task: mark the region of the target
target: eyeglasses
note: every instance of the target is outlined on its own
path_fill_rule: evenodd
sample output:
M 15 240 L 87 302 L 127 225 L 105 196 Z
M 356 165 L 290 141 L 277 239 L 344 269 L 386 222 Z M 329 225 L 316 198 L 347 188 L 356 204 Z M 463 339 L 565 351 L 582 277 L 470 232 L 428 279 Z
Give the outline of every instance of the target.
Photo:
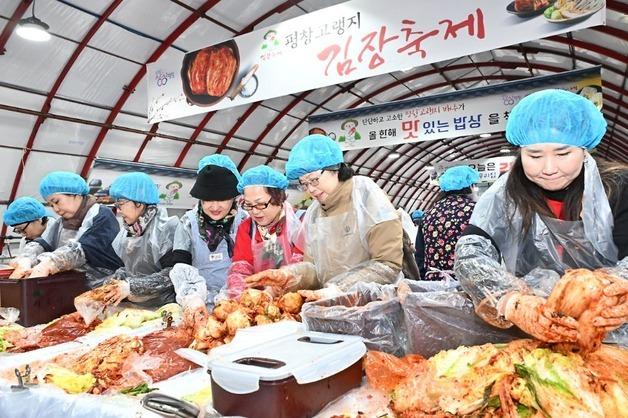
M 272 199 L 265 203 L 259 203 L 252 205 L 245 202 L 242 203 L 241 206 L 244 210 L 249 211 L 256 209 L 262 211 L 260 210 L 265 210 L 271 203 Z
M 312 179 L 308 181 L 304 182 L 299 181 L 298 185 L 297 186 L 298 190 L 303 191 L 307 191 L 309 187 L 310 186 L 315 187 L 319 186 L 320 178 L 323 174 L 325 170 L 321 170 L 321 172 L 319 176 Z
M 114 206 L 118 209 L 119 209 L 124 205 L 130 202 L 129 200 L 123 199 L 119 199 L 114 202 Z
M 26 230 L 32 221 L 28 221 L 23 227 L 19 228 L 13 228 L 13 232 L 19 235 L 24 235 Z

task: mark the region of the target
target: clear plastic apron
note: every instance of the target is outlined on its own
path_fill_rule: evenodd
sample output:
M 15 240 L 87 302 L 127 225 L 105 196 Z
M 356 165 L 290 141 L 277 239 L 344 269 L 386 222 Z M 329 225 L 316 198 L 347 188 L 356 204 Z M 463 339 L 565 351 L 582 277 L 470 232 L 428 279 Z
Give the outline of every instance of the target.
M 371 259 L 368 249 L 363 246 L 358 227 L 357 219 L 353 208 L 342 214 L 324 217 L 320 207 L 316 207 L 317 211 L 310 219 L 311 223 L 307 226 L 308 240 L 308 251 L 315 262 L 319 282 L 323 285 L 332 278 L 351 269 Z
M 290 204 L 285 202 L 282 209 L 284 218 L 276 233 L 271 235 L 260 242 L 256 241 L 255 236 L 258 228 L 253 220 L 251 224 L 251 247 L 255 272 L 260 272 L 269 269 L 275 269 L 295 262 L 293 254 L 293 249 L 296 245 L 293 241 L 297 238 L 301 223 Z
M 516 265 L 516 276 L 523 276 L 538 267 L 553 270 L 562 275 L 568 268 L 582 268 L 593 269 L 614 266 L 616 261 L 607 259 L 596 250 L 591 242 L 585 237 L 584 225 L 583 221 L 565 221 L 548 217 L 536 215 L 534 222 L 526 238 L 521 243 Z

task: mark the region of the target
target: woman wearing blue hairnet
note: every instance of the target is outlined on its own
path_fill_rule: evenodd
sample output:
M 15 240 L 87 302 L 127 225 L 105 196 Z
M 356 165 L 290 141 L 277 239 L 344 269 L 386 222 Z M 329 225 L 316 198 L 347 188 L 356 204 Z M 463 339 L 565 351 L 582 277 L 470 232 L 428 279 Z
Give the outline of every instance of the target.
M 29 243 L 24 247 L 28 255 L 19 259 L 17 264 L 34 266 L 32 270 L 22 269 L 19 277 L 45 277 L 63 271 L 75 269 L 86 269 L 87 285 L 91 288 L 100 286 L 104 278 L 123 265 L 110 245 L 119 231 L 119 225 L 110 209 L 97 203 L 95 198 L 88 194 L 89 190 L 86 181 L 75 173 L 59 171 L 50 173 L 40 181 L 40 193 L 59 217 L 46 230 L 40 239 Z
M 455 272 L 463 287 L 472 298 L 479 316 L 494 326 L 505 328 L 514 325 L 538 339 L 551 342 L 572 342 L 577 339 L 576 322 L 573 318 L 554 315 L 541 308 L 561 274 L 570 268 L 605 269 L 615 275 L 617 281 L 604 289 L 604 303 L 609 306 L 593 321 L 593 325 L 607 331 L 620 327 L 628 318 L 627 285 L 628 265 L 628 168 L 621 166 L 598 165 L 587 151 L 598 145 L 606 130 L 606 123 L 601 113 L 590 101 L 576 94 L 560 90 L 545 90 L 528 95 L 516 105 L 510 114 L 506 130 L 507 140 L 521 149 L 510 173 L 501 177 L 478 201 L 468 226 L 456 247 Z
M 211 305 L 215 297 L 226 284 L 228 270 L 232 261 L 236 232 L 240 224 L 247 216 L 246 212 L 237 205 L 238 194 L 237 185 L 241 176 L 232 160 L 227 155 L 215 154 L 203 158 L 199 163 L 197 179 L 189 194 L 200 200 L 197 207 L 189 211 L 183 216 L 175 234 L 175 256 L 177 262 L 170 274 L 177 296 L 177 301 L 185 307 L 196 308 L 206 304 Z
M 19 248 L 19 255 L 23 252 L 25 245 L 29 242 L 39 239 L 44 232 L 48 222 L 48 215 L 43 204 L 31 197 L 21 197 L 12 202 L 4 213 L 3 218 L 4 223 L 11 227 L 14 233 L 22 236 Z
M 468 224 L 475 204 L 472 194 L 471 186 L 479 182 L 479 173 L 475 170 L 468 166 L 455 166 L 447 169 L 439 178 L 439 184 L 441 191 L 439 199 L 424 215 L 421 221 L 421 228 L 417 236 L 417 253 L 423 254 L 422 277 L 428 280 L 438 280 L 442 278 L 439 271 L 452 271 L 454 266 L 454 252 L 457 241 Z
M 110 186 L 109 195 L 116 200 L 115 204 L 122 219 L 122 228 L 112 243 L 113 248 L 125 265 L 114 273 L 106 288 L 108 293 L 105 299 L 116 303 L 125 298 L 134 303 L 147 307 L 156 307 L 175 301 L 174 287 L 168 275 L 173 265 L 173 249 L 174 235 L 180 221 L 176 216 L 169 217 L 165 208 L 157 206 L 159 199 L 158 187 L 146 173 L 134 172 L 119 176 Z
M 359 282 L 394 283 L 400 276 L 403 258 L 402 227 L 398 214 L 385 193 L 369 178 L 353 175 L 353 171 L 344 162 L 342 152 L 338 144 L 327 136 L 314 134 L 304 138 L 292 148 L 285 168 L 289 180 L 298 180 L 302 190 L 307 190 L 315 200 L 308 209 L 303 221 L 305 245 L 304 262 L 260 273 L 247 278 L 248 285 L 253 287 L 270 286 L 283 290 L 306 289 L 316 289 L 331 285 L 335 285 L 344 291 Z
M 242 207 L 249 213 L 250 217 L 240 224 L 237 233 L 233 261 L 229 271 L 228 282 L 229 297 L 237 297 L 246 287 L 245 278 L 259 272 L 270 269 L 276 269 L 280 267 L 302 261 L 303 257 L 303 251 L 297 242 L 300 229 L 300 221 L 297 217 L 293 208 L 287 201 L 286 190 L 289 182 L 285 176 L 270 167 L 261 165 L 250 169 L 243 173 L 242 178 L 238 184 L 238 191 L 243 194 Z

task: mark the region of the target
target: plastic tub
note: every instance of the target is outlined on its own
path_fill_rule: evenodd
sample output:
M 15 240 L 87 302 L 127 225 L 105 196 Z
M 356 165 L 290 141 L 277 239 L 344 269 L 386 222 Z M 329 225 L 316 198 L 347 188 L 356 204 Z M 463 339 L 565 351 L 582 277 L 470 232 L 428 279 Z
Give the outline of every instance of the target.
M 250 418 L 312 418 L 330 402 L 360 385 L 362 381 L 362 358 L 367 350 L 359 337 L 311 332 L 300 332 L 263 343 L 257 346 L 224 354 L 210 362 L 209 367 L 212 378 L 213 407 L 221 414 L 243 416 Z

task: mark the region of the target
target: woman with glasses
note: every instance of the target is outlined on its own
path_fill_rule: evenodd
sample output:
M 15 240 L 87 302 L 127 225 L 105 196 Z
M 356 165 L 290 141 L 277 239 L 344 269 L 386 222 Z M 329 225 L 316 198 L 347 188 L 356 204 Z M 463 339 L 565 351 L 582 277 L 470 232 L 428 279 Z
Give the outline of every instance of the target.
M 25 255 L 17 259 L 13 278 L 32 277 L 43 277 L 74 269 L 82 269 L 86 270 L 87 284 L 90 288 L 101 286 L 104 278 L 123 265 L 110 244 L 120 231 L 119 225 L 110 209 L 97 203 L 95 197 L 91 196 L 86 181 L 75 173 L 59 171 L 50 173 L 41 180 L 39 187 L 40 193 L 59 217 L 46 230 L 40 239 L 33 241 L 25 245 Z
M 12 228 L 14 234 L 21 235 L 19 250 L 19 255 L 23 252 L 25 245 L 29 242 L 39 239 L 44 232 L 48 222 L 47 212 L 43 204 L 31 197 L 23 197 L 17 199 L 10 204 L 3 215 L 4 223 Z
M 197 179 L 189 194 L 200 200 L 198 205 L 183 216 L 175 234 L 175 258 L 177 263 L 169 275 L 176 288 L 177 301 L 185 305 L 184 300 L 186 296 L 197 296 L 211 306 L 215 297 L 226 284 L 227 273 L 232 261 L 237 230 L 242 221 L 247 217 L 246 212 L 237 205 L 237 185 L 241 176 L 232 160 L 225 155 L 215 154 L 201 159 Z M 184 266 L 183 263 L 194 267 Z
M 253 274 L 270 269 L 277 269 L 283 266 L 302 261 L 303 257 L 302 247 L 296 243 L 301 224 L 292 207 L 287 201 L 286 190 L 288 186 L 288 180 L 284 175 L 269 167 L 261 165 L 247 170 L 238 184 L 238 191 L 243 194 L 242 206 L 251 216 L 243 222 L 238 229 L 233 261 L 229 271 L 228 282 L 229 297 L 237 297 L 246 287 L 245 278 Z
M 291 149 L 286 167 L 287 178 L 299 181 L 301 189 L 308 191 L 315 200 L 308 209 L 304 218 L 305 246 L 304 262 L 277 269 L 265 271 L 247 278 L 247 284 L 252 287 L 272 286 L 281 290 L 314 289 L 333 284 L 344 290 L 359 282 L 394 283 L 400 275 L 403 257 L 403 233 L 399 216 L 385 193 L 369 178 L 354 175 L 353 170 L 344 163 L 342 151 L 337 143 L 327 136 L 315 134 L 304 138 Z
M 165 208 L 157 206 L 159 199 L 158 187 L 148 175 L 140 172 L 133 172 L 119 176 L 110 186 L 109 195 L 116 200 L 115 204 L 122 219 L 122 227 L 112 244 L 116 253 L 124 263 L 124 267 L 117 270 L 110 279 L 118 286 L 107 286 L 109 294 L 106 299 L 118 302 L 125 298 L 132 302 L 145 307 L 157 307 L 175 301 L 174 288 L 168 275 L 173 265 L 173 249 L 174 235 L 180 220 L 175 216 L 169 217 Z

